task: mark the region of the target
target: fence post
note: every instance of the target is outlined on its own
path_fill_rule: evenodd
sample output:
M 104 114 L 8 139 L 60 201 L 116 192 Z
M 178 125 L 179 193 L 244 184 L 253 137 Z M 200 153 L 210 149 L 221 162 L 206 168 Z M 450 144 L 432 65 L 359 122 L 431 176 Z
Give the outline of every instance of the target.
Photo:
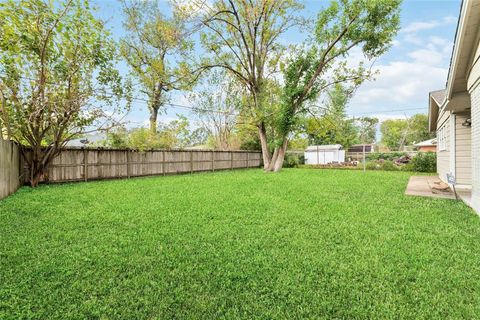
M 233 169 L 233 151 L 230 151 L 230 159 L 231 169 Z
M 216 151 L 212 150 L 212 160 L 211 158 L 212 166 L 212 173 L 214 170 L 214 164 L 215 156 L 215 152 Z
M 130 160 L 129 162 L 130 154 L 130 150 L 127 149 L 126 152 L 126 159 L 127 163 L 126 161 L 127 167 L 127 178 L 130 178 Z
M 166 151 L 162 150 L 162 173 L 165 177 L 166 172 L 165 174 L 165 152 Z
M 246 167 L 249 168 L 249 152 L 247 152 L 246 155 L 247 156 L 246 163 Z
M 190 173 L 193 173 L 193 152 L 192 150 L 188 151 L 190 152 Z
M 85 148 L 83 149 L 84 159 L 84 181 L 86 182 L 88 179 L 88 158 L 87 149 Z

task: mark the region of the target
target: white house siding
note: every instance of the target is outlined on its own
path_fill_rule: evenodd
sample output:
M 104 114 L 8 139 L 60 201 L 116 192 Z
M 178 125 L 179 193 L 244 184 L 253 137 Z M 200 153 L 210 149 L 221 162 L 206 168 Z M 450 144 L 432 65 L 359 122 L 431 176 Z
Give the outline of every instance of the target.
M 472 137 L 472 206 L 480 213 L 480 77 L 479 80 L 476 84 L 476 86 L 472 88 L 471 95 L 471 113 L 472 125 L 471 129 Z
M 456 180 L 457 184 L 471 185 L 471 128 L 462 125 L 465 121 L 465 120 L 470 118 L 470 114 L 464 114 L 456 114 L 455 121 L 456 130 L 455 135 L 456 139 L 455 146 L 455 170 Z
M 471 134 L 472 176 L 472 206 L 480 214 L 480 44 L 478 44 L 474 57 L 470 73 L 468 79 L 468 89 L 471 95 L 471 121 L 472 119 Z
M 445 126 L 445 134 L 447 138 L 446 141 L 446 149 L 442 150 L 438 149 L 437 154 L 437 172 L 442 180 L 446 181 L 447 178 L 446 175 L 451 172 L 450 161 L 450 122 L 449 120 L 450 112 L 447 111 L 442 113 L 437 123 L 437 139 L 439 136 L 439 131 Z M 437 149 L 439 146 L 437 141 L 437 143 Z

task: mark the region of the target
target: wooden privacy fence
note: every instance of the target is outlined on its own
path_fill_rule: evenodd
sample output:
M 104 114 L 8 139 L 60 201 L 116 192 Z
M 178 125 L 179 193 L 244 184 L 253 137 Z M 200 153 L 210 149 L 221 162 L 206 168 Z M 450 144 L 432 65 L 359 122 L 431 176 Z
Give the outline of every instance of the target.
M 0 199 L 1 199 L 16 191 L 20 184 L 20 180 L 19 176 L 20 172 L 20 157 L 19 150 L 18 146 L 14 143 L 10 141 L 5 141 L 0 138 Z
M 261 163 L 261 153 L 257 151 L 221 151 L 199 150 L 155 150 L 139 151 L 127 149 L 112 149 L 66 148 L 53 160 L 43 181 L 55 182 L 82 181 L 118 178 L 124 178 L 144 176 L 172 174 L 230 169 L 259 167 Z M 24 172 L 23 176 L 28 177 L 28 168 L 22 165 Z

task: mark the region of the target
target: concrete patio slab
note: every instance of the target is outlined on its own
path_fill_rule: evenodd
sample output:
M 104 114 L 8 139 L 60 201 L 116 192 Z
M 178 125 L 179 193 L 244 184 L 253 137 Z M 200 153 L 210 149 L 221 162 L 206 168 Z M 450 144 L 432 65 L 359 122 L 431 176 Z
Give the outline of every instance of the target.
M 405 192 L 406 195 L 430 197 L 438 198 L 455 199 L 454 193 L 449 189 L 447 191 L 443 191 L 432 189 L 437 185 L 440 180 L 437 176 L 411 176 Z

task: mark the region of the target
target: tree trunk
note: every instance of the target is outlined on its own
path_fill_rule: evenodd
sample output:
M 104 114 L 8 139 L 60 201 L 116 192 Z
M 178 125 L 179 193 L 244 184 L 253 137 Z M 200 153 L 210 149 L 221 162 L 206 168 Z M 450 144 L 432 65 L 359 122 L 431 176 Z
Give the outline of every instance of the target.
M 275 165 L 274 163 L 273 170 L 274 172 L 278 172 L 282 169 L 286 152 L 287 149 L 288 139 L 285 138 L 283 143 L 279 148 L 278 152 L 277 157 L 275 160 Z
M 59 150 L 55 147 L 52 151 L 52 149 L 46 149 L 39 146 L 28 148 L 21 146 L 20 149 L 22 158 L 28 167 L 28 181 L 31 187 L 37 187 L 39 183 L 43 181 L 48 182 L 49 179 L 48 174 L 48 168 L 51 162 L 56 156 L 58 154 L 56 150 Z
M 31 159 L 27 160 L 27 163 L 29 167 L 29 183 L 32 188 L 37 187 L 41 181 L 44 174 L 44 169 L 42 165 L 42 162 L 38 154 L 38 152 L 32 151 L 32 155 Z
M 278 156 L 279 149 L 277 146 L 274 150 L 274 152 L 270 160 L 270 161 L 268 168 L 264 170 L 266 171 L 273 171 L 276 160 Z
M 157 124 L 158 110 L 160 109 L 153 107 L 151 107 L 150 112 L 150 119 L 149 117 L 150 125 L 150 130 L 152 134 L 156 134 L 157 132 Z
M 261 122 L 259 126 L 258 127 L 259 137 L 261 145 L 263 161 L 263 165 L 265 170 L 268 170 L 270 164 L 271 158 L 270 154 L 268 150 L 268 145 L 266 131 L 264 122 Z
M 44 174 L 39 171 L 34 169 L 32 169 L 30 175 L 30 186 L 33 188 L 37 187 L 39 184 L 43 175 Z

